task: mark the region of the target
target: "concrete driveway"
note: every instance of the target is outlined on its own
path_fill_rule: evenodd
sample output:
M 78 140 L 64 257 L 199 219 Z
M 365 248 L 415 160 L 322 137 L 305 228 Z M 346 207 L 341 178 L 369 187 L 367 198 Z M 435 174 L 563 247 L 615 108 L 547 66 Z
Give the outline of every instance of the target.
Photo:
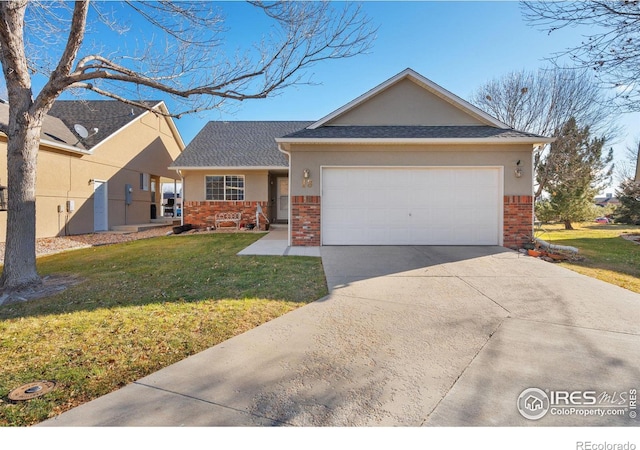
M 124 426 L 182 425 L 235 426 L 285 425 L 308 426 L 399 426 L 529 425 L 550 426 L 639 425 L 630 398 L 640 382 L 640 295 L 499 247 L 322 247 L 322 259 L 331 295 L 142 379 L 119 390 L 48 421 L 43 426 L 119 425 Z M 518 397 L 529 388 L 519 405 L 529 417 L 543 414 L 539 420 L 526 419 L 518 410 Z

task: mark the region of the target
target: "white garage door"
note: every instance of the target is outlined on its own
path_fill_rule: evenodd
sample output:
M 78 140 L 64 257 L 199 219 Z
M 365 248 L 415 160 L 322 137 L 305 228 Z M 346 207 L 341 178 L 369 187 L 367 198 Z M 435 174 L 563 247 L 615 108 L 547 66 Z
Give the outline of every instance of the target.
M 500 245 L 502 233 L 502 172 L 500 168 L 486 167 L 368 168 L 345 167 L 341 168 L 324 168 L 322 172 L 322 218 L 321 229 L 323 245 Z

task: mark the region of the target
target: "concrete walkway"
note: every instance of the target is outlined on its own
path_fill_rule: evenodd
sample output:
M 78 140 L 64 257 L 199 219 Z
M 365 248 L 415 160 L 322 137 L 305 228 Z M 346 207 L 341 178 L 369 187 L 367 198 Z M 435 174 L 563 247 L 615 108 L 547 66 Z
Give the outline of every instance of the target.
M 567 426 L 638 425 L 638 419 L 631 418 L 628 396 L 640 381 L 640 295 L 499 247 L 322 247 L 322 259 L 331 293 L 326 297 L 41 424 L 45 426 L 253 426 L 276 425 L 315 426 L 433 426 L 468 425 Z M 605 416 L 548 413 L 539 420 L 526 419 L 517 411 L 518 396 L 529 387 L 550 393 L 560 391 L 592 391 L 610 396 L 600 407 Z M 624 411 L 622 416 L 609 415 L 614 409 Z M 623 391 L 626 405 L 618 405 Z
M 288 232 L 287 225 L 271 225 L 270 230 L 265 236 L 238 253 L 239 256 L 256 255 L 279 256 L 303 256 L 320 257 L 320 247 L 288 247 Z

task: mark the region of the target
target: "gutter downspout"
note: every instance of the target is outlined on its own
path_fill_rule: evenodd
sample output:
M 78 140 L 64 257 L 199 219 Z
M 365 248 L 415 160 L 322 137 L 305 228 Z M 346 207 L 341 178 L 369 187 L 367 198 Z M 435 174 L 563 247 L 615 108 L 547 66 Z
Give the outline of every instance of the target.
M 184 178 L 181 170 L 177 169 L 176 171 L 181 178 L 182 197 L 181 198 L 181 206 L 180 225 L 182 226 L 184 225 L 185 205 L 185 187 Z M 177 196 L 176 190 L 174 187 L 174 208 L 177 208 L 176 196 Z
M 289 178 L 288 189 L 288 199 L 289 203 L 288 208 L 288 232 L 287 243 L 288 247 L 292 247 L 292 242 L 291 235 L 292 231 L 291 226 L 292 228 L 291 212 L 292 208 L 291 207 L 291 190 L 292 186 L 291 179 L 291 154 L 283 148 L 281 143 L 278 143 L 278 150 L 283 153 L 287 155 L 288 163 L 288 174 Z

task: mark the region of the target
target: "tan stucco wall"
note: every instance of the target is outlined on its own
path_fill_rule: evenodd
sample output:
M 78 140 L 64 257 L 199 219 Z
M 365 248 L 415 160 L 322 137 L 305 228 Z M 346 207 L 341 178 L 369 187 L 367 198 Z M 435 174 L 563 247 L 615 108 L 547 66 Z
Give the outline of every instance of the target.
M 296 145 L 291 148 L 292 157 L 290 178 L 292 196 L 313 195 L 321 195 L 321 166 L 387 166 L 392 167 L 413 166 L 504 166 L 504 195 L 532 195 L 532 145 L 473 146 L 457 145 L 426 146 L 422 145 L 410 146 L 342 146 Z M 311 170 L 312 188 L 302 188 L 303 169 Z M 524 173 L 521 178 L 516 178 L 514 172 L 519 159 Z
M 486 125 L 478 120 L 408 79 L 404 79 L 394 85 L 372 97 L 362 104 L 330 121 L 327 125 L 417 125 L 440 126 L 467 125 Z
M 245 175 L 245 201 L 256 201 L 265 202 L 269 200 L 268 190 L 269 182 L 268 171 L 264 170 L 253 171 L 247 170 L 194 170 L 186 170 L 181 172 L 184 176 L 183 191 L 183 195 L 186 200 L 191 201 L 206 201 L 205 180 L 205 176 L 222 175 Z
M 165 177 L 176 178 L 176 172 L 167 168 L 178 155 L 180 151 L 178 144 L 168 127 L 166 118 L 152 114 L 145 114 L 137 121 L 126 127 L 99 146 L 95 148 L 94 154 L 83 158 L 97 164 L 114 167 L 126 167 L 131 170 L 150 173 Z
M 48 237 L 60 235 L 89 233 L 93 231 L 93 180 L 102 180 L 108 183 L 108 205 L 109 227 L 125 224 L 125 183 L 133 186 L 133 203 L 126 207 L 126 223 L 148 223 L 150 218 L 151 192 L 140 190 L 140 172 L 179 180 L 179 175 L 168 167 L 181 151 L 181 145 L 171 131 L 166 118 L 152 114 L 146 114 L 95 148 L 92 155 L 80 155 L 52 149 L 42 146 L 38 154 L 38 167 L 36 189 L 36 237 Z M 0 181 L 6 184 L 6 137 L 2 136 L 0 140 Z M 6 212 L 0 212 L 0 241 L 4 241 L 6 234 Z M 75 201 L 75 212 L 66 213 L 66 203 L 69 199 Z M 161 190 L 158 184 L 157 189 L 158 216 L 161 214 Z M 58 205 L 63 206 L 64 212 L 58 214 Z

